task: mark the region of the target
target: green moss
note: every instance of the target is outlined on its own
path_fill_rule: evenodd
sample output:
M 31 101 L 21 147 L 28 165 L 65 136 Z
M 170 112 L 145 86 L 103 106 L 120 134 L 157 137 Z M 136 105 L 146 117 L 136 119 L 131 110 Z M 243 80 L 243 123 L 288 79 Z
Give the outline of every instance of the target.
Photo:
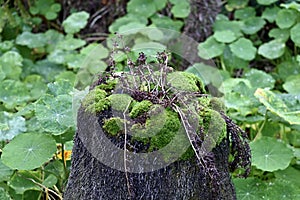
M 129 114 L 129 115 L 131 118 L 135 118 L 141 114 L 144 113 L 148 112 L 150 108 L 153 104 L 149 101 L 147 100 L 143 100 L 143 101 L 135 103 L 132 108 Z
M 101 87 L 97 86 L 87 94 L 82 103 L 82 104 L 86 111 L 93 113 L 99 112 L 106 109 L 110 106 L 110 101 L 106 98 L 107 94 L 107 92 L 99 88 Z
M 195 92 L 207 93 L 206 92 L 204 88 L 204 85 L 200 78 L 199 78 L 193 74 L 186 72 L 174 72 L 169 74 L 168 73 L 167 79 L 168 81 L 171 85 L 173 87 L 180 91 Z
M 216 145 L 218 145 L 225 137 L 226 139 L 226 123 L 225 121 L 220 114 L 220 113 L 214 110 L 208 108 L 204 108 L 199 114 L 200 118 L 199 122 L 200 126 L 204 128 L 204 131 L 205 135 L 204 140 L 206 140 L 205 137 L 211 137 L 208 139 L 212 139 L 213 142 L 214 140 Z
M 107 83 L 104 83 L 98 86 L 97 87 L 103 90 L 109 91 L 114 89 L 117 83 L 118 83 L 118 79 L 112 78 L 114 79 L 109 79 L 105 82 Z
M 111 94 L 107 99 L 110 101 L 112 109 L 119 111 L 125 111 L 128 106 L 129 103 L 130 105 L 133 101 L 133 98 L 130 96 L 126 94 Z
M 124 120 L 118 117 L 112 117 L 114 118 L 110 118 L 105 120 L 104 121 L 103 129 L 109 134 L 114 136 L 119 134 L 123 131 L 124 127 Z
M 220 98 L 212 97 L 210 100 L 210 106 L 212 109 L 220 112 L 221 111 L 225 112 L 226 110 L 225 104 L 224 103 Z

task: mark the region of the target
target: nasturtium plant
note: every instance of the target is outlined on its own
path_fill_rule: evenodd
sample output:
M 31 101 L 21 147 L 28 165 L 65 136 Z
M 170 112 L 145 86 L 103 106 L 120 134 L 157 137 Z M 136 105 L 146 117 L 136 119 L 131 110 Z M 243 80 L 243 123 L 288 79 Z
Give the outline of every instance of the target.
M 0 159 L 0 181 L 3 182 L 1 181 L 5 181 L 9 180 L 10 176 L 13 174 L 13 170 L 5 165 L 5 163 L 4 165 Z
M 248 39 L 245 38 L 241 38 L 239 39 L 233 43 L 229 45 L 230 49 L 233 53 L 236 56 L 244 60 L 248 60 L 247 61 L 254 59 L 256 54 L 256 49 L 253 45 L 252 41 L 251 41 Z
M 198 55 L 203 58 L 206 59 L 210 59 L 221 55 L 222 54 L 225 47 L 226 46 L 222 43 L 220 43 L 213 38 L 215 37 L 211 37 L 204 42 L 199 44 L 198 49 Z
M 56 144 L 54 139 L 50 136 L 45 134 L 37 133 L 24 133 L 17 136 L 8 144 L 4 147 L 1 158 L 2 162 L 9 167 L 13 169 L 24 170 L 29 170 L 37 168 L 47 161 L 50 160 L 56 151 Z
M 0 141 L 9 140 L 10 140 L 16 136 L 17 135 L 26 131 L 25 123 L 25 119 L 21 116 L 17 116 L 13 114 L 8 112 L 3 111 L 1 112 L 0 113 Z
M 263 137 L 250 143 L 250 145 L 252 152 L 253 159 L 252 161 L 254 166 L 255 166 L 259 169 L 266 171 L 271 172 L 281 169 L 282 170 L 287 168 L 293 157 L 293 153 L 292 150 L 287 147 L 285 143 L 278 141 L 274 138 L 267 137 Z
M 69 34 L 73 34 L 78 32 L 83 28 L 86 26 L 89 16 L 89 14 L 87 12 L 83 11 L 75 13 L 74 13 L 69 16 L 63 23 L 62 25 L 63 25 L 65 32 Z
M 283 29 L 288 28 L 289 28 L 296 22 L 297 16 L 297 12 L 293 10 L 289 9 L 283 9 L 278 12 L 278 13 L 275 21 L 279 28 Z

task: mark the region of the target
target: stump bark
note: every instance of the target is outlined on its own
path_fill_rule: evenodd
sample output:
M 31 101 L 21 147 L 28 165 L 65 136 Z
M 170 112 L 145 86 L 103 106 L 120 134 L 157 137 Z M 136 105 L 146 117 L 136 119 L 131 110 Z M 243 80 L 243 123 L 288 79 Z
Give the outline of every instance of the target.
M 84 200 L 90 199 L 97 200 L 121 200 L 134 199 L 173 200 L 184 199 L 188 200 L 205 199 L 236 199 L 235 191 L 230 176 L 228 167 L 229 145 L 229 138 L 224 139 L 212 152 L 214 156 L 216 167 L 220 174 L 221 178 L 219 185 L 221 189 L 219 194 L 215 193 L 214 186 L 211 184 L 209 175 L 202 170 L 197 163 L 195 157 L 188 160 L 177 161 L 163 168 L 151 172 L 141 173 L 126 173 L 112 168 L 102 163 L 95 157 L 102 156 L 114 157 L 113 151 L 110 155 L 96 155 L 97 148 L 102 148 L 97 141 L 102 141 L 106 135 L 97 133 L 96 129 L 102 129 L 98 119 L 104 117 L 108 113 L 96 116 L 86 112 L 81 108 L 78 115 L 77 131 L 74 140 L 71 171 L 67 186 L 64 195 L 64 199 L 69 200 L 77 199 Z M 128 190 L 128 182 L 130 185 L 130 190 Z

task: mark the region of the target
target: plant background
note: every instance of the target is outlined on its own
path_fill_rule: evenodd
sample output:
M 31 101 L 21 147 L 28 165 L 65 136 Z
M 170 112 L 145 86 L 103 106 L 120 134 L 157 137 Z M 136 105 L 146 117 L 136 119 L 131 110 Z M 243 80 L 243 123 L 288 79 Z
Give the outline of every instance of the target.
M 0 0 L 0 147 L 1 151 L 0 168 L 0 199 L 60 199 L 69 174 L 70 158 L 75 127 L 72 109 L 72 100 L 79 100 L 87 91 L 84 86 L 91 84 L 85 77 L 93 76 L 106 68 L 105 59 L 109 57 L 109 50 L 99 44 L 115 32 L 121 32 L 144 27 L 156 27 L 182 31 L 192 8 L 187 0 L 140 0 L 120 1 L 113 5 L 119 9 L 112 15 L 106 15 L 113 1 L 101 1 L 93 14 L 83 11 L 79 6 L 66 9 L 64 2 L 51 0 L 13 1 Z M 232 173 L 237 192 L 238 199 L 300 199 L 300 32 L 300 1 L 254 0 L 228 0 L 220 7 L 221 11 L 216 18 L 209 36 L 198 45 L 199 57 L 205 59 L 213 59 L 218 68 L 212 68 L 200 62 L 190 66 L 185 66 L 186 70 L 199 76 L 206 84 L 220 89 L 230 116 L 248 133 L 253 157 L 250 177 L 246 179 L 239 179 Z M 135 32 L 135 44 L 142 47 L 150 44 L 164 49 L 159 42 L 163 37 L 158 29 L 150 33 Z M 86 57 L 92 52 L 97 54 L 97 59 L 86 63 Z M 103 27 L 105 22 L 104 16 L 112 22 L 107 31 Z M 210 75 L 216 73 L 221 75 L 222 81 Z M 121 62 L 127 58 L 121 54 L 117 56 Z M 203 31 L 210 32 L 209 27 L 198 27 Z M 75 84 L 82 91 L 73 90 Z M 214 1 L 207 1 L 215 8 Z M 119 70 L 123 69 L 120 63 Z M 175 68 L 182 69 L 174 64 Z

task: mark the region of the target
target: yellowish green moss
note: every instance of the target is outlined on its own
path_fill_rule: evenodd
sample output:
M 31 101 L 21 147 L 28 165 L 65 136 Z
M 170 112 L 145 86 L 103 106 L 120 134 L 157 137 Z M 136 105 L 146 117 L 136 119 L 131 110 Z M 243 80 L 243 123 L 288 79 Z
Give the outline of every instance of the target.
M 114 78 L 113 79 L 109 79 L 105 82 L 107 83 L 104 83 L 98 86 L 97 87 L 104 90 L 109 91 L 109 90 L 113 90 L 118 82 L 118 79 Z
M 113 136 L 120 134 L 123 131 L 124 127 L 124 120 L 118 117 L 111 117 L 113 118 L 105 119 L 104 122 L 103 129 L 109 134 Z
M 110 101 L 106 98 L 107 94 L 108 93 L 104 90 L 103 90 L 99 88 L 101 87 L 97 86 L 87 94 L 82 103 L 82 104 L 86 111 L 93 113 L 96 113 L 106 109 L 110 106 Z
M 127 107 L 130 108 L 130 106 L 128 106 L 134 102 L 134 101 L 132 97 L 127 94 L 111 94 L 111 95 L 106 98 L 110 101 L 110 102 L 112 109 L 119 111 L 125 111 Z
M 204 90 L 204 85 L 200 78 L 199 78 L 193 74 L 186 72 L 175 72 L 168 74 L 167 79 L 173 88 L 176 88 L 176 90 L 190 92 L 197 92 L 206 93 L 205 88 Z
M 146 100 L 144 100 L 140 102 L 136 102 L 133 106 L 132 109 L 129 114 L 129 115 L 131 118 L 135 118 L 139 116 L 140 114 L 145 113 L 148 111 L 149 111 L 150 107 L 153 105 L 150 101 Z

